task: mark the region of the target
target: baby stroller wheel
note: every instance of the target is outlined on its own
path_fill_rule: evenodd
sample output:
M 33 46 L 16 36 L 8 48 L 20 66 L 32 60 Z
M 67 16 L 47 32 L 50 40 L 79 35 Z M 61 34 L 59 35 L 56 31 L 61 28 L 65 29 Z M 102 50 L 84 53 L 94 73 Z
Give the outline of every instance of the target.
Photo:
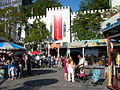
M 83 80 L 83 83 L 87 82 L 85 81 L 87 80 Z
M 103 82 L 100 81 L 99 84 L 102 85 L 103 85 Z
M 84 78 L 82 79 L 84 84 L 86 81 L 85 77 L 82 77 Z
M 97 83 L 94 83 L 94 86 L 97 86 Z

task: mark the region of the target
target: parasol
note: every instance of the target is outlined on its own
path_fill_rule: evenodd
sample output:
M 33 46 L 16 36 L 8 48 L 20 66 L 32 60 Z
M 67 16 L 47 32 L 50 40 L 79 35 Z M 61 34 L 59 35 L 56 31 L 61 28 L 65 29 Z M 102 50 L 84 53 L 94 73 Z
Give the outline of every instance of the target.
M 36 51 L 32 51 L 32 52 L 27 53 L 29 54 L 44 54 L 42 52 Z
M 0 49 L 2 50 L 6 49 L 8 50 L 11 49 L 9 50 L 14 49 L 22 49 L 26 50 L 27 49 L 19 45 L 9 42 L 1 42 L 0 45 Z

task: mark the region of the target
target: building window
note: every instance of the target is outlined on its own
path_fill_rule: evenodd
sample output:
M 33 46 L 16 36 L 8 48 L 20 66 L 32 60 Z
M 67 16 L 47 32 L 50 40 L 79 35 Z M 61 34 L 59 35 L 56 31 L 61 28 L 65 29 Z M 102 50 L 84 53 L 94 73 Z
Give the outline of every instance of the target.
M 66 23 L 64 23 L 63 28 L 63 37 L 66 37 Z
M 21 27 L 18 27 L 18 38 L 20 41 L 21 35 Z
M 50 24 L 50 32 L 49 37 L 51 40 L 53 30 L 53 26 L 54 25 Z
M 52 34 L 53 27 L 51 23 L 50 27 L 50 31 Z

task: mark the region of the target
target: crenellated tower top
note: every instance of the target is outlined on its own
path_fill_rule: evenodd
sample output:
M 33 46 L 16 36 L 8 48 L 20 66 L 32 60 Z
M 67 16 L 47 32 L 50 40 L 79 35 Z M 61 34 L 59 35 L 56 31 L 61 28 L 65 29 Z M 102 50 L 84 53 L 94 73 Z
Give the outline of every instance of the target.
M 63 7 L 56 7 L 50 8 L 46 8 L 46 12 L 51 12 L 55 10 L 63 10 L 67 9 L 71 10 L 70 6 L 63 6 L 65 7 L 61 6 Z M 80 12 L 83 14 L 92 13 L 98 12 L 102 13 L 109 10 L 110 9 L 102 9 L 98 10 L 92 10 Z M 41 18 L 45 18 L 46 16 L 47 15 L 43 15 L 41 16 L 33 16 L 28 18 L 30 19 L 34 19 Z M 75 16 L 79 13 L 77 12 L 71 12 L 72 17 L 73 16 Z

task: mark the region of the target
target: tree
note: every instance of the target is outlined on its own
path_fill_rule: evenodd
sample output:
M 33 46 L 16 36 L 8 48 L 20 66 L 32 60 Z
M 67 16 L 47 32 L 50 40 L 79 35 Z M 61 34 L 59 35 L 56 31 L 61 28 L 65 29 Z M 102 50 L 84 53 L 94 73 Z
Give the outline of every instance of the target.
M 85 14 L 79 13 L 75 19 L 74 20 L 72 28 L 71 26 L 73 35 L 75 38 L 75 40 L 80 40 L 91 39 L 95 39 L 99 38 L 99 32 L 98 32 L 100 28 L 100 23 L 99 22 L 103 19 L 100 17 L 100 13 L 98 12 L 96 13 L 89 13 Z
M 26 31 L 25 43 L 26 42 L 36 42 L 40 41 L 44 39 L 48 36 L 49 33 L 45 26 L 44 22 L 43 24 L 39 19 L 36 19 L 33 23 L 31 28 Z
M 80 11 L 88 10 L 92 10 L 105 9 L 109 9 L 110 8 L 109 1 L 110 0 L 82 0 L 80 3 Z
M 119 6 L 117 6 L 111 9 L 109 9 L 102 13 L 102 15 L 105 20 L 109 18 L 119 12 L 120 12 L 120 10 Z
M 82 11 L 87 10 L 96 10 L 110 8 L 106 5 L 108 5 L 108 0 L 103 0 L 105 1 L 101 0 L 96 0 L 98 1 L 94 0 L 83 0 L 82 2 L 81 0 L 80 8 L 76 17 L 73 22 L 73 25 L 71 27 L 71 31 L 75 40 L 79 40 L 92 39 L 98 39 L 103 37 L 103 35 L 100 35 L 100 24 L 103 20 L 102 15 L 100 12 L 89 13 L 83 14 Z
M 35 0 L 37 1 L 33 3 L 33 14 L 34 16 L 45 15 L 46 11 L 46 8 L 49 8 L 58 7 L 62 5 L 56 0 Z
M 34 16 L 45 15 L 46 11 L 46 8 L 49 8 L 61 6 L 61 4 L 56 0 L 36 0 L 33 4 L 21 6 L 20 8 L 21 12 L 23 12 L 27 17 Z
M 1 9 L 0 12 L 1 13 L 0 16 L 1 17 L 0 21 L 0 25 L 2 33 L 7 34 L 5 36 L 11 36 L 11 34 L 14 30 L 15 32 L 18 24 L 21 26 L 27 22 L 27 19 L 25 15 L 21 12 L 20 13 L 18 9 L 20 8 L 14 7 L 6 7 L 8 8 Z M 8 37 L 6 38 L 10 39 Z
M 31 15 L 32 5 L 27 5 L 25 6 L 20 6 L 20 11 L 25 14 L 26 18 L 27 17 L 33 16 Z

